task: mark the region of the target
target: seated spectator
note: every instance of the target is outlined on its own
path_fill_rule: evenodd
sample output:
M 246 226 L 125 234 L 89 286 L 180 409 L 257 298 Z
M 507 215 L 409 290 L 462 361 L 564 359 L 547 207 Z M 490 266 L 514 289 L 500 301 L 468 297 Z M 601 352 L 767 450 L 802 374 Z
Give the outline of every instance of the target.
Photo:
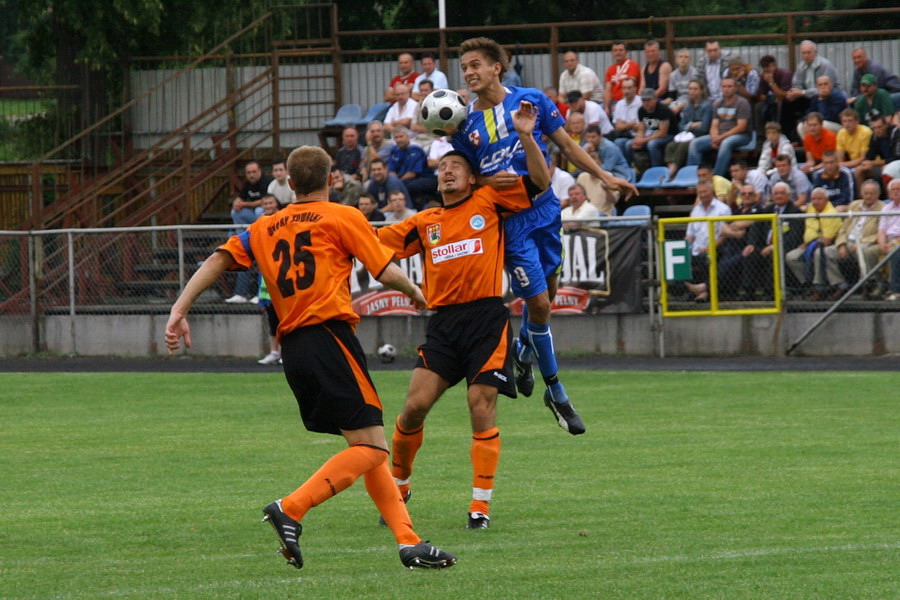
M 675 131 L 677 127 L 675 115 L 664 104 L 660 103 L 652 88 L 646 88 L 641 94 L 641 101 L 642 105 L 638 112 L 639 124 L 637 132 L 630 145 L 626 159 L 631 159 L 635 152 L 645 151 L 649 156 L 650 166 L 662 166 L 664 162 L 664 151 L 667 144 L 673 140 Z
M 861 85 L 862 77 L 867 74 L 874 75 L 876 87 L 887 91 L 891 96 L 895 107 L 900 109 L 900 77 L 890 72 L 881 65 L 870 60 L 863 48 L 857 48 L 852 51 L 851 56 L 854 67 L 851 86 L 848 100 L 848 104 L 853 104 L 862 92 Z
M 692 258 L 691 264 L 692 270 L 692 280 L 685 285 L 693 295 L 692 300 L 699 302 L 708 301 L 709 260 L 708 255 L 710 245 L 714 243 L 717 247 L 725 241 L 722 231 L 724 226 L 724 221 L 715 221 L 714 230 L 715 239 L 710 240 L 708 223 L 703 221 L 695 221 L 688 224 L 685 238 L 690 246 Z M 697 199 L 690 214 L 691 218 L 727 216 L 731 214 L 731 210 L 725 204 L 714 197 L 711 182 L 701 181 L 696 185 Z
M 700 164 L 697 170 L 697 178 L 698 182 L 704 182 L 709 183 L 712 187 L 715 198 L 725 203 L 731 192 L 731 184 L 729 180 L 724 177 L 714 174 L 711 168 L 708 164 Z
M 599 216 L 599 211 L 592 203 L 588 202 L 585 190 L 582 186 L 576 183 L 568 191 L 568 206 L 562 209 L 561 216 L 563 228 L 567 232 L 577 231 L 586 228 L 596 228 L 600 227 L 600 221 L 591 221 L 585 222 L 580 219 L 594 218 Z M 572 219 L 579 219 L 579 221 L 572 221 Z
M 569 109 L 567 104 L 559 98 L 556 88 L 552 86 L 548 86 L 542 89 L 544 95 L 558 108 L 560 115 L 564 118 L 566 118 Z M 509 85 L 504 82 L 504 85 Z
M 628 148 L 637 132 L 640 122 L 637 114 L 641 107 L 641 100 L 636 96 L 637 84 L 635 78 L 626 78 L 621 82 L 622 98 L 616 102 L 612 115 L 614 130 L 615 142 L 625 157 L 629 156 Z
M 415 100 L 411 99 L 410 94 L 411 87 L 403 83 L 395 85 L 395 96 L 396 100 L 389 109 L 385 117 L 384 128 L 387 133 L 392 133 L 395 128 L 401 127 L 409 129 L 413 123 L 417 118 L 419 104 Z
M 754 119 L 756 123 L 766 123 L 778 120 L 784 133 L 793 132 L 796 120 L 791 118 L 790 111 L 782 109 L 782 104 L 785 100 L 787 91 L 791 89 L 792 75 L 791 71 L 778 67 L 775 57 L 767 55 L 760 58 L 760 83 L 757 92 L 757 101 Z
M 714 104 L 714 115 L 708 135 L 695 138 L 689 146 L 687 165 L 698 165 L 707 151 L 716 149 L 717 155 L 714 170 L 716 174 L 724 176 L 727 172 L 733 149 L 747 144 L 750 140 L 750 130 L 751 108 L 746 99 L 737 95 L 734 80 L 726 77 L 721 83 L 723 98 Z
M 413 84 L 411 92 L 413 99 L 420 103 L 432 91 L 436 89 L 449 89 L 449 84 L 446 75 L 437 68 L 436 61 L 434 54 L 429 52 L 424 52 L 419 60 L 423 71 L 418 75 Z M 428 80 L 431 84 L 431 90 L 421 90 L 421 82 Z
M 362 183 L 351 176 L 342 172 L 338 167 L 334 166 L 330 175 L 329 182 L 329 201 L 348 205 L 355 206 L 361 193 L 363 192 Z
M 764 299 L 771 299 L 773 290 L 772 264 L 774 259 L 774 234 L 780 228 L 782 232 L 781 245 L 782 254 L 797 248 L 803 241 L 804 223 L 800 220 L 794 219 L 778 222 L 781 226 L 773 229 L 769 221 L 756 221 L 747 232 L 747 245 L 742 249 L 741 282 L 738 294 L 738 299 L 754 299 L 759 291 Z M 790 188 L 786 183 L 778 182 L 771 189 L 771 203 L 762 209 L 759 214 L 768 213 L 781 214 L 797 214 L 801 212 L 790 199 Z
M 660 45 L 658 41 L 653 39 L 649 39 L 644 42 L 645 65 L 641 73 L 639 88 L 639 93 L 648 88 L 653 90 L 658 101 L 662 101 L 668 94 L 669 88 L 669 81 L 672 70 L 671 64 L 660 56 Z
M 613 216 L 617 215 L 616 204 L 620 195 L 618 191 L 608 189 L 602 180 L 596 177 L 591 173 L 587 171 L 583 171 L 576 179 L 576 183 L 583 189 L 587 198 L 588 202 L 596 208 L 599 214 Z M 591 151 L 587 154 L 603 168 L 606 168 L 597 152 Z M 617 147 L 612 142 L 602 137 L 603 145 L 609 144 L 614 152 L 621 155 Z
M 411 89 L 419 75 L 415 70 L 415 60 L 412 54 L 408 53 L 401 53 L 398 57 L 398 74 L 393 77 L 390 81 L 384 96 L 384 102 L 393 102 L 397 101 L 396 94 L 396 85 L 403 84 L 407 86 Z
M 900 215 L 888 216 L 880 216 L 877 241 L 882 254 L 887 255 L 895 246 L 900 245 Z M 890 275 L 889 294 L 886 299 L 890 301 L 900 301 L 900 251 L 896 251 L 890 261 Z M 893 179 L 888 184 L 888 195 L 890 202 L 886 204 L 882 210 L 884 212 L 900 212 L 900 179 Z
M 760 76 L 758 71 L 750 65 L 745 63 L 742 57 L 738 56 L 732 56 L 728 61 L 728 77 L 734 80 L 737 94 L 746 99 L 751 105 L 756 103 L 760 80 Z
M 663 103 L 667 104 L 672 112 L 677 115 L 688 102 L 689 83 L 693 80 L 697 79 L 697 72 L 695 67 L 691 63 L 690 52 L 685 48 L 681 48 L 676 53 L 676 67 L 671 73 L 669 79 L 669 97 L 663 100 Z
M 384 208 L 387 204 L 390 192 L 398 190 L 403 192 L 407 200 L 407 207 L 412 208 L 412 203 L 407 190 L 403 182 L 397 177 L 388 172 L 386 162 L 379 158 L 371 160 L 369 171 L 371 176 L 366 188 L 366 193 L 375 200 L 378 208 Z
M 776 184 L 783 183 L 788 186 L 790 193 L 790 201 L 800 209 L 805 209 L 807 203 L 809 190 L 811 189 L 810 181 L 804 173 L 797 168 L 793 167 L 789 156 L 785 155 L 781 155 L 775 159 L 775 171 L 769 176 L 769 195 L 771 196 Z
M 847 108 L 841 114 L 842 129 L 837 134 L 837 140 L 836 149 L 839 154 L 842 166 L 852 169 L 856 168 L 865 158 L 868 151 L 872 135 L 872 130 L 866 126 L 859 123 L 859 117 L 855 110 Z
M 613 62 L 607 69 L 605 76 L 605 86 L 603 98 L 605 105 L 606 112 L 611 115 L 614 124 L 615 120 L 613 113 L 613 107 L 623 98 L 624 92 L 621 85 L 629 78 L 634 84 L 633 94 L 637 94 L 637 89 L 640 78 L 640 68 L 637 63 L 628 58 L 628 52 L 625 43 L 617 40 L 612 43 L 611 50 Z M 637 107 L 633 110 L 636 114 Z
M 511 87 L 523 87 L 524 83 L 521 74 L 524 66 L 517 62 L 513 64 L 514 53 L 509 49 L 505 49 L 507 62 L 510 66 L 503 78 L 502 83 L 504 86 Z
M 764 204 L 767 198 L 768 190 L 768 177 L 762 172 L 756 169 L 750 170 L 747 164 L 744 160 L 735 160 L 730 167 L 731 181 L 731 185 L 729 193 L 725 201 L 729 206 L 733 213 L 742 208 L 742 191 L 745 184 L 751 185 L 755 190 L 754 202 L 758 201 Z
M 823 168 L 815 172 L 812 178 L 812 184 L 814 188 L 820 188 L 825 190 L 828 196 L 830 204 L 839 212 L 845 212 L 850 203 L 855 197 L 853 173 L 848 169 L 840 165 L 836 150 L 825 153 L 822 163 Z
M 841 226 L 841 219 L 835 218 L 805 218 L 803 243 L 785 255 L 785 263 L 796 279 L 807 288 L 812 287 L 806 299 L 812 301 L 828 300 L 833 301 L 840 297 L 847 288 L 846 280 L 837 265 L 826 260 L 825 250 L 834 243 Z M 811 193 L 810 205 L 805 214 L 816 215 L 834 214 L 838 213 L 828 200 L 827 190 L 821 188 L 814 188 Z
M 800 116 L 808 112 L 809 104 L 818 94 L 817 83 L 818 78 L 824 75 L 828 76 L 834 87 L 840 88 L 837 72 L 831 63 L 825 58 L 818 55 L 817 45 L 808 39 L 800 43 L 800 54 L 801 58 L 794 73 L 791 88 L 787 92 L 782 105 L 782 110 L 787 112 L 794 122 L 799 122 Z M 791 132 L 788 128 L 785 133 Z
M 551 175 L 551 188 L 556 196 L 560 199 L 560 203 L 563 208 L 568 205 L 568 196 L 569 190 L 575 183 L 573 176 L 563 169 L 558 168 L 551 162 L 549 166 Z
M 860 91 L 853 105 L 854 110 L 858 113 L 861 119 L 861 123 L 868 126 L 874 117 L 881 115 L 890 117 L 894 111 L 894 105 L 890 94 L 884 89 L 878 87 L 876 77 L 870 73 L 862 76 L 859 83 Z
M 569 136 L 580 146 L 583 142 L 582 135 L 586 127 L 584 116 L 581 112 L 570 110 L 567 116 L 564 127 Z M 567 160 L 563 157 L 560 157 L 563 162 L 562 166 L 571 174 L 576 175 L 579 170 L 575 164 Z
M 389 159 L 392 150 L 395 145 L 393 141 L 385 138 L 383 124 L 377 120 L 373 120 L 368 124 L 365 136 L 366 144 L 364 158 L 364 167 L 362 173 L 362 180 L 365 181 L 371 176 L 370 170 L 371 162 L 376 159 L 380 159 L 386 163 Z
M 822 159 L 826 151 L 837 150 L 837 134 L 823 127 L 823 118 L 821 114 L 816 112 L 811 112 L 806 117 L 805 129 L 806 133 L 803 137 L 803 145 L 806 156 L 806 162 L 799 167 L 803 173 L 809 175 L 822 167 Z
M 857 267 L 861 276 L 864 276 L 872 270 L 879 260 L 879 247 L 877 242 L 878 228 L 878 217 L 862 216 L 853 216 L 844 220 L 836 237 L 834 245 L 827 247 L 825 255 L 828 261 L 837 263 L 838 268 L 849 263 Z M 862 199 L 854 200 L 849 207 L 850 213 L 867 212 L 880 212 L 885 205 L 880 199 L 880 184 L 874 180 L 868 180 L 862 184 Z M 868 296 L 881 297 L 883 288 L 876 274 L 866 287 L 863 295 Z
M 846 107 L 846 95 L 840 90 L 834 88 L 830 78 L 824 75 L 817 78 L 817 95 L 810 100 L 808 112 L 816 112 L 822 115 L 824 127 L 836 133 L 841 129 L 840 114 Z M 805 134 L 804 121 L 798 124 L 798 135 L 801 140 Z
M 887 164 L 900 160 L 900 128 L 890 124 L 885 116 L 880 115 L 872 119 L 871 126 L 873 135 L 870 141 L 869 148 L 864 159 L 855 170 L 856 179 L 860 188 L 863 181 L 868 178 L 881 181 L 883 169 Z
M 428 154 L 427 163 L 430 169 L 434 169 L 435 176 L 437 176 L 437 169 L 439 161 L 445 154 L 453 149 L 452 144 L 449 137 L 443 136 L 438 138 L 432 143 Z
M 359 135 L 355 127 L 349 126 L 342 131 L 342 146 L 336 151 L 335 155 L 334 164 L 344 173 L 353 177 L 358 181 L 362 181 L 361 170 L 363 167 L 363 151 L 358 142 Z
M 418 145 L 427 153 L 431 146 L 438 136 L 426 129 L 422 123 L 421 118 L 421 111 L 417 111 L 415 119 L 410 129 L 413 135 L 412 142 Z M 421 89 L 424 98 L 433 91 L 432 83 L 428 80 L 420 81 L 420 91 Z
M 605 112 L 601 104 L 590 100 L 586 100 L 581 94 L 578 90 L 567 93 L 566 102 L 570 112 L 575 111 L 583 113 L 586 125 L 598 125 L 603 135 L 610 133 L 614 130 L 613 126 Z
M 673 179 L 680 168 L 685 165 L 690 144 L 694 138 L 704 136 L 708 134 L 713 116 L 712 104 L 706 99 L 702 82 L 693 79 L 688 86 L 688 102 L 682 106 L 679 117 L 679 134 L 666 146 L 664 159 L 669 169 L 669 180 Z
M 263 212 L 261 198 L 268 193 L 268 187 L 272 180 L 269 176 L 264 175 L 259 163 L 255 161 L 250 161 L 245 166 L 245 181 L 237 196 L 232 201 L 231 217 L 234 224 L 247 225 L 254 223 Z
M 743 252 L 749 241 L 748 233 L 755 221 L 749 220 L 727 221 L 722 229 L 723 242 L 719 247 L 717 251 L 719 295 L 725 298 L 740 296 L 742 277 Z M 748 183 L 735 185 L 733 182 L 732 189 L 738 188 L 737 200 L 731 210 L 733 215 L 753 215 L 763 211 L 764 205 L 753 186 Z
M 415 215 L 417 211 L 406 206 L 406 196 L 399 190 L 393 190 L 390 194 L 384 215 L 384 221 L 393 222 L 401 221 L 411 216 Z
M 385 215 L 379 210 L 375 201 L 369 194 L 361 194 L 358 199 L 357 206 L 361 212 L 365 215 L 368 221 L 373 222 L 381 222 L 385 220 Z
M 761 148 L 759 161 L 757 167 L 758 170 L 768 177 L 774 168 L 774 162 L 777 157 L 781 155 L 786 155 L 791 157 L 792 166 L 796 166 L 796 156 L 795 151 L 790 141 L 782 132 L 780 124 L 771 120 L 765 126 L 765 140 Z
M 564 68 L 560 75 L 558 88 L 559 100 L 567 102 L 566 98 L 572 91 L 579 91 L 582 97 L 595 102 L 603 102 L 603 89 L 600 80 L 595 71 L 580 63 L 577 52 L 569 51 L 564 54 L 563 59 Z
M 427 155 L 421 147 L 411 143 L 409 129 L 399 127 L 394 130 L 394 140 L 396 145 L 392 150 L 390 159 L 388 163 L 388 172 L 401 180 L 412 200 L 414 209 L 420 209 L 437 193 L 437 178 L 427 164 Z
M 284 160 L 273 163 L 272 172 L 274 177 L 270 182 L 267 188 L 267 194 L 276 198 L 280 208 L 292 203 L 295 198 L 295 194 L 288 181 L 289 178 Z M 261 202 L 261 207 L 265 214 L 265 206 Z
M 634 180 L 634 172 L 619 150 L 616 144 L 601 135 L 599 127 L 595 125 L 589 125 L 585 130 L 583 147 L 588 153 L 595 152 L 603 168 L 618 177 L 630 182 Z

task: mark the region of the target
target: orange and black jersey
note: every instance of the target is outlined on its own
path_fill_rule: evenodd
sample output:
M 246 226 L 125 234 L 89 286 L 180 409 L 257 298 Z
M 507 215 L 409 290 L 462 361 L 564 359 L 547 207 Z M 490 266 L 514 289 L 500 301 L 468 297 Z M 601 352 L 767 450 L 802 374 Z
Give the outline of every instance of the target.
M 422 252 L 424 273 L 422 287 L 430 309 L 502 295 L 502 273 L 504 261 L 504 235 L 501 218 L 503 213 L 517 212 L 531 207 L 533 198 L 542 192 L 526 176 L 510 188 L 500 190 L 487 186 L 481 187 L 465 199 L 453 205 L 425 210 L 399 223 L 379 229 L 377 233 L 380 240 L 402 258 Z
M 234 236 L 216 250 L 230 253 L 236 263 L 230 270 L 246 270 L 255 260 L 265 281 L 280 322 L 278 329 L 279 338 L 295 329 L 336 319 L 349 322 L 354 327 L 360 317 L 352 310 L 349 280 L 354 258 L 358 258 L 374 277 L 379 277 L 393 258 L 393 252 L 379 242 L 372 227 L 361 212 L 354 207 L 327 202 L 292 203 L 275 214 L 261 217 L 240 235 Z

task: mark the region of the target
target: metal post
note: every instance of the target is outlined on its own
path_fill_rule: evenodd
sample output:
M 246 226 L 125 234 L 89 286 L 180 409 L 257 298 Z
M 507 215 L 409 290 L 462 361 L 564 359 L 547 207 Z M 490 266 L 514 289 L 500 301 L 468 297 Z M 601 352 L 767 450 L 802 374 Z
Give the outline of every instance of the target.
M 27 245 L 29 272 L 29 292 L 30 310 L 32 322 L 32 352 L 36 354 L 40 351 L 40 323 L 38 317 L 37 297 L 36 256 L 36 246 L 33 234 L 27 237 Z
M 179 280 L 179 296 L 183 291 L 186 283 L 185 280 L 185 260 L 184 262 L 185 255 L 184 251 L 183 230 L 179 227 L 176 231 L 177 239 L 178 266 Z
M 71 349 L 70 355 L 73 356 L 77 354 L 76 345 L 75 318 L 75 276 L 74 245 L 73 232 L 68 230 L 67 235 L 69 295 L 69 323 L 70 327 Z

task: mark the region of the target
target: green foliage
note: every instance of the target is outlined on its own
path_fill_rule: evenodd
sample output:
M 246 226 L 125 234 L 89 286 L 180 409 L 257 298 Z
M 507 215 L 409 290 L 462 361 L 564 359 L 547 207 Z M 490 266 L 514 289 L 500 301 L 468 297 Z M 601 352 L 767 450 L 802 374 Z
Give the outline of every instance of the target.
M 301 598 L 413 598 L 546 599 L 899 598 L 896 565 L 900 559 L 896 446 L 900 417 L 896 407 L 897 373 L 705 373 L 570 371 L 562 375 L 590 429 L 576 439 L 559 430 L 538 398 L 501 401 L 499 415 L 503 446 L 489 531 L 463 530 L 471 486 L 469 422 L 463 390 L 456 386 L 433 408 L 416 465 L 411 512 L 417 531 L 459 556 L 459 565 L 440 573 L 402 570 L 390 532 L 380 526 L 361 482 L 308 513 L 301 541 L 307 565 L 299 572 L 283 564 L 272 529 L 258 521 L 262 505 L 290 491 L 344 444 L 340 439 L 302 432 L 295 403 L 281 374 L 4 374 L 0 445 L 3 598 L 11 600 L 58 598 L 210 599 Z M 373 372 L 390 424 L 401 406 L 410 374 L 399 371 Z

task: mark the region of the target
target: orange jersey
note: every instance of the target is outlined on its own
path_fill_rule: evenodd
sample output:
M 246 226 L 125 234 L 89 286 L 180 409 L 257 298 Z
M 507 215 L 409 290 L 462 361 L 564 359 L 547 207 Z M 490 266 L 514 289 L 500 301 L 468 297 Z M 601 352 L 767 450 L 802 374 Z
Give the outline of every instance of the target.
M 481 187 L 464 200 L 453 205 L 425 210 L 399 223 L 379 229 L 377 233 L 380 240 L 402 258 L 422 252 L 424 273 L 421 287 L 431 309 L 502 295 L 502 272 L 504 260 L 504 235 L 501 212 L 517 212 L 531 207 L 533 196 L 542 193 L 527 180 L 520 179 L 517 184 L 504 190 L 498 190 L 488 186 Z
M 232 237 L 216 251 L 229 252 L 237 263 L 230 270 L 246 270 L 255 260 L 264 279 L 276 312 L 279 317 L 278 338 L 298 328 L 333 320 L 347 321 L 355 326 L 360 317 L 352 310 L 349 280 L 354 258 L 358 258 L 374 277 L 379 277 L 393 258 L 393 253 L 379 242 L 371 225 L 357 208 L 328 202 L 292 203 L 273 215 L 261 217 L 240 235 Z

